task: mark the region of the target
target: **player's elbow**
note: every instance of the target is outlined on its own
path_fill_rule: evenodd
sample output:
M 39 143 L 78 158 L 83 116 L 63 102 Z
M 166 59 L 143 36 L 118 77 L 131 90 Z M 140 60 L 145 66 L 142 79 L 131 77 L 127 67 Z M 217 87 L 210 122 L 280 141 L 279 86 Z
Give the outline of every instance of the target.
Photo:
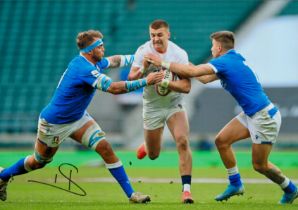
M 198 79 L 201 83 L 206 84 L 210 82 L 207 80 L 202 79 Z
M 182 93 L 188 94 L 190 92 L 191 88 L 191 82 L 189 81 L 185 83 L 182 90 Z
M 188 94 L 190 92 L 191 88 L 191 87 L 192 86 L 188 85 L 184 87 L 182 93 Z

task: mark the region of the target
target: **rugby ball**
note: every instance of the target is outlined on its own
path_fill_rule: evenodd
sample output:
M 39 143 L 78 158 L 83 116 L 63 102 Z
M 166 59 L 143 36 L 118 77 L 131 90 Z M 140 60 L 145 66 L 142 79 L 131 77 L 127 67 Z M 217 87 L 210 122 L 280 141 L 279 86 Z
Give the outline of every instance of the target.
M 163 96 L 169 95 L 168 94 L 172 91 L 170 89 L 163 87 L 157 84 L 155 84 L 155 89 L 158 95 Z M 165 71 L 164 79 L 167 79 L 173 81 L 177 80 L 177 75 L 173 73 L 167 69 L 163 69 L 163 71 Z

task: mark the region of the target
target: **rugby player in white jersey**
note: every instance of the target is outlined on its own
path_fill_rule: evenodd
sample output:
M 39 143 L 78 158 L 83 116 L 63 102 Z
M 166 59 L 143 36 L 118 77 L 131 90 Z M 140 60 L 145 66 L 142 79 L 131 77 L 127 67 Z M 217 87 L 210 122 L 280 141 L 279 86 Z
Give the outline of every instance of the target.
M 166 123 L 175 141 L 179 156 L 179 169 L 182 181 L 182 203 L 194 203 L 190 190 L 192 169 L 192 156 L 189 144 L 189 127 L 187 115 L 183 102 L 183 93 L 188 93 L 192 87 L 189 79 L 174 77 L 165 71 L 166 78 L 157 86 L 145 87 L 143 95 L 143 115 L 145 142 L 138 148 L 137 157 L 141 159 L 148 155 L 150 159 L 154 160 L 159 156 L 161 148 L 162 137 L 165 125 Z M 170 35 L 169 26 L 167 22 L 163 20 L 155 20 L 149 25 L 150 40 L 139 47 L 135 54 L 135 58 L 129 76 L 130 80 L 138 79 L 143 77 L 151 71 L 160 70 L 151 66 L 143 60 L 145 55 L 149 53 L 154 53 L 164 60 L 184 64 L 188 64 L 189 62 L 187 53 L 173 42 L 169 41 Z

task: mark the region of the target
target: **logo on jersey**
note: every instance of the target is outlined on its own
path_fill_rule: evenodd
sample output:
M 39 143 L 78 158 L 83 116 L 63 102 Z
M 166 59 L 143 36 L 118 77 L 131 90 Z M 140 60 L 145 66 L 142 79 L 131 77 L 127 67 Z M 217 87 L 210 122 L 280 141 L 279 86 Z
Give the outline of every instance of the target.
M 53 141 L 52 139 L 52 144 L 59 144 L 60 138 L 59 140 L 59 136 L 54 136 Z
M 96 70 L 92 70 L 94 71 L 91 71 L 91 74 L 95 77 L 97 78 L 98 77 L 100 73 Z

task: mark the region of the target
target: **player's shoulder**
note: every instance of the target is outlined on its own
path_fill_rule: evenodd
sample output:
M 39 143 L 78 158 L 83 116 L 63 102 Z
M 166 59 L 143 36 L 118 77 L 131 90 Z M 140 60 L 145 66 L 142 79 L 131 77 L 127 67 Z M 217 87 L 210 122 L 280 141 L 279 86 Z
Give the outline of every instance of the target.
M 167 42 L 169 43 L 168 45 L 170 46 L 168 46 L 170 50 L 175 52 L 178 53 L 186 55 L 188 55 L 186 51 L 181 47 L 175 43 L 171 41 Z
M 91 71 L 95 69 L 94 65 L 93 65 L 89 62 L 84 57 L 80 55 L 79 55 L 72 59 L 73 60 L 69 63 L 68 68 L 69 70 L 78 71 Z
M 168 51 L 172 53 L 172 56 L 176 58 L 175 60 L 181 60 L 185 62 L 188 62 L 188 53 L 182 48 L 173 42 L 171 41 L 169 41 L 168 47 Z
M 148 41 L 138 47 L 137 52 L 147 51 L 150 50 L 150 41 Z

